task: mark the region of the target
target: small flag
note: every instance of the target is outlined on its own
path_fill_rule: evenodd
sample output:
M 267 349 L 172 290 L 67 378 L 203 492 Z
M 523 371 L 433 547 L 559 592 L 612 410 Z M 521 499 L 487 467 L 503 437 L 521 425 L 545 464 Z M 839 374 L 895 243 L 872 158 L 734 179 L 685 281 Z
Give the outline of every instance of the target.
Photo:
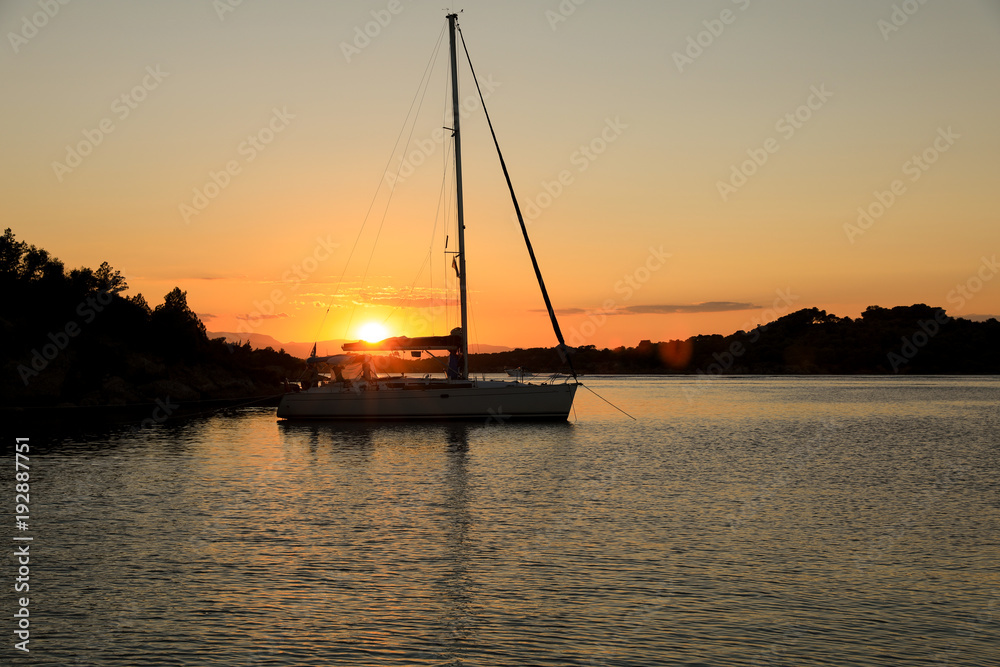
M 452 267 L 455 271 L 457 278 L 461 278 L 457 262 L 457 258 L 453 258 L 452 265 Z

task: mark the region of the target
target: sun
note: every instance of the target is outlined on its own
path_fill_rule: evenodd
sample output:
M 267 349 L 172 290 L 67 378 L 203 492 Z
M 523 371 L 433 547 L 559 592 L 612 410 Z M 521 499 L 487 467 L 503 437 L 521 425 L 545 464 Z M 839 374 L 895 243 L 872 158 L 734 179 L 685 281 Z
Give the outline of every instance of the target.
M 385 327 L 381 324 L 377 322 L 369 322 L 362 325 L 359 330 L 359 335 L 362 340 L 369 342 L 377 342 L 383 340 L 388 337 L 388 333 Z

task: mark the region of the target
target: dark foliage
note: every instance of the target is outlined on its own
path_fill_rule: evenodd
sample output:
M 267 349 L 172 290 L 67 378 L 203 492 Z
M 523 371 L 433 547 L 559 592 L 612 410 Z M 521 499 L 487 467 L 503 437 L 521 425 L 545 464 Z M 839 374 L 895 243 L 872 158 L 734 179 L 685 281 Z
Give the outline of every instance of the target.
M 749 332 L 739 331 L 729 335 L 699 335 L 688 339 L 663 342 L 642 341 L 635 347 L 597 350 L 593 345 L 578 348 L 571 354 L 576 372 L 590 374 L 645 374 L 654 373 L 755 374 L 1000 374 L 1000 323 L 995 318 L 981 323 L 946 316 L 942 309 L 920 304 L 891 308 L 871 306 L 858 319 L 841 318 L 816 308 L 799 310 Z M 532 372 L 567 372 L 555 351 L 544 347 L 470 357 L 470 367 L 477 372 L 502 372 L 506 368 L 521 367 Z
M 302 362 L 282 352 L 229 345 L 220 339 L 209 341 L 203 324 L 187 304 L 186 293 L 176 288 L 166 295 L 163 303 L 152 309 L 141 294 L 126 298 L 122 293 L 129 289 L 125 278 L 105 262 L 96 270 L 81 268 L 66 271 L 63 264 L 43 250 L 17 240 L 9 228 L 0 239 L 0 294 L 4 295 L 0 318 L 3 354 L 0 405 L 42 405 L 63 404 L 94 405 L 145 403 L 169 397 L 181 401 L 279 394 L 282 379 L 299 374 Z

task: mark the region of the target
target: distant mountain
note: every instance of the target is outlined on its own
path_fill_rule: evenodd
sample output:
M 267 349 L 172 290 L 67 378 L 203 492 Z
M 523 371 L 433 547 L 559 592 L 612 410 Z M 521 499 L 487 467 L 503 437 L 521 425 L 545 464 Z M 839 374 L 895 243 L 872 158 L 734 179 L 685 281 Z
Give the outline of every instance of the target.
M 209 332 L 207 336 L 211 339 L 223 337 L 227 343 L 245 343 L 249 341 L 250 345 L 253 349 L 262 349 L 269 347 L 275 350 L 284 349 L 287 354 L 304 359 L 308 358 L 314 343 L 298 342 L 281 342 L 269 335 L 256 333 Z M 340 352 L 344 340 L 328 340 L 318 342 L 317 348 L 318 354 L 335 354 Z
M 481 344 L 470 344 L 470 354 L 491 354 L 501 352 L 511 351 L 513 348 L 506 346 L 501 346 Z
M 227 343 L 244 343 L 248 341 L 253 349 L 262 349 L 269 347 L 277 351 L 282 349 L 290 355 L 304 359 L 309 357 L 314 343 L 308 342 L 281 342 L 269 335 L 254 333 L 249 334 L 228 332 L 208 332 L 209 339 L 224 338 Z M 317 350 L 320 355 L 340 353 L 342 344 L 349 341 L 342 339 L 332 339 L 318 342 Z M 508 351 L 513 348 L 504 346 L 471 344 L 469 353 L 476 354 L 488 354 Z

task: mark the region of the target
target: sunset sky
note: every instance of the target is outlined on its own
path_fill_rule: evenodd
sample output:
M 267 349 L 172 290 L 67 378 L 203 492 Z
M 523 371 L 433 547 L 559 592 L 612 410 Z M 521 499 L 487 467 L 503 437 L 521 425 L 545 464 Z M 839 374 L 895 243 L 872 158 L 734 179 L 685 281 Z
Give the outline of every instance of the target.
M 943 2 L 908 0 L 696 0 L 611 2 L 604 0 L 466 0 L 459 20 L 568 343 L 601 347 L 735 331 L 807 306 L 855 317 L 866 307 L 926 303 L 970 319 L 1000 315 L 1000 228 L 996 198 L 1000 168 L 1000 4 L 994 0 Z M 446 34 L 422 96 L 419 86 L 445 24 L 444 3 L 400 0 L 357 1 L 173 0 L 166 2 L 7 0 L 0 4 L 3 150 L 0 177 L 4 221 L 21 240 L 45 248 L 70 268 L 110 262 L 153 305 L 178 285 L 210 331 L 254 331 L 287 341 L 358 337 L 363 325 L 383 322 L 389 335 L 445 333 L 457 323 L 451 254 L 455 244 L 453 203 L 439 208 L 448 148 Z M 472 342 L 518 347 L 555 344 L 468 69 L 462 65 L 463 138 Z M 415 123 L 403 126 L 414 101 Z

